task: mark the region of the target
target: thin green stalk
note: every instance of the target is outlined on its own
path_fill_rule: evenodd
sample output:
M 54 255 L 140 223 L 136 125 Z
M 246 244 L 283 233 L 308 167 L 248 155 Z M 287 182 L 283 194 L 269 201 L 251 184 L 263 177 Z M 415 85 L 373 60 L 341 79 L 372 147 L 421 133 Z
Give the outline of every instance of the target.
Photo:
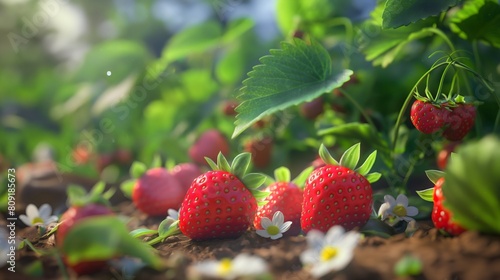
M 438 87 L 437 93 L 434 98 L 434 101 L 438 101 L 437 100 L 441 94 L 441 92 L 447 72 L 452 64 L 450 62 L 445 68 L 442 74 Z
M 367 121 L 369 124 L 374 130 L 375 131 L 377 130 L 375 125 L 370 116 L 367 114 L 366 113 L 361 106 L 355 99 L 351 97 L 349 93 L 344 90 L 340 88 L 339 87 L 340 92 L 356 107 Z
M 430 28 L 425 28 L 429 31 L 437 35 L 443 39 L 448 46 L 452 52 L 453 54 L 456 50 L 453 44 L 446 34 L 441 31 L 440 29 L 433 27 L 428 27 Z
M 478 46 L 478 40 L 474 40 L 472 43 L 472 48 L 475 62 L 476 62 L 477 69 L 482 69 L 482 65 L 479 53 Z
M 456 71 L 453 76 L 452 81 L 448 94 L 448 99 L 450 99 L 452 97 L 454 88 L 457 87 L 458 89 L 458 85 L 455 85 L 459 83 L 458 74 Z

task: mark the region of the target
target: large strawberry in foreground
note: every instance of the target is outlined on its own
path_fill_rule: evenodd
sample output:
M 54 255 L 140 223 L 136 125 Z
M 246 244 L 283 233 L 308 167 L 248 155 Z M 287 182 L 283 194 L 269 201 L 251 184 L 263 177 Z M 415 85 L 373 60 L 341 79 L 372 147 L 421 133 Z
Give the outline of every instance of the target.
M 275 212 L 280 211 L 283 213 L 285 221 L 291 221 L 292 225 L 285 235 L 297 235 L 301 232 L 300 219 L 302 209 L 303 189 L 305 181 L 314 168 L 312 167 L 307 168 L 292 181 L 291 181 L 289 168 L 281 167 L 275 170 L 275 181 L 264 190 L 271 193 L 265 198 L 266 204 L 260 206 L 254 220 L 254 225 L 256 229 L 262 229 L 261 221 L 263 217 L 266 217 L 272 219 Z
M 179 211 L 179 228 L 183 234 L 195 241 L 222 238 L 236 238 L 242 235 L 252 223 L 260 200 L 266 197 L 268 193 L 259 191 L 258 187 L 265 181 L 265 175 L 254 173 L 246 174 L 251 160 L 250 153 L 242 153 L 235 157 L 231 165 L 227 161 L 220 152 L 216 163 L 206 157 L 207 162 L 213 170 L 205 173 L 196 178 L 188 190 Z
M 353 146 L 346 151 L 338 162 L 331 156 L 325 146 L 322 144 L 319 150 L 320 156 L 326 164 L 326 165 L 317 169 L 311 173 L 306 182 L 304 193 L 301 217 L 301 224 L 302 230 L 306 233 L 312 229 L 316 229 L 325 232 L 334 225 L 342 225 L 346 230 L 350 230 L 358 226 L 363 226 L 368 220 L 372 211 L 372 207 L 373 201 L 371 184 L 379 179 L 381 175 L 380 173 L 369 173 L 376 159 L 376 151 L 372 152 L 360 167 L 356 168 L 360 155 L 360 143 Z

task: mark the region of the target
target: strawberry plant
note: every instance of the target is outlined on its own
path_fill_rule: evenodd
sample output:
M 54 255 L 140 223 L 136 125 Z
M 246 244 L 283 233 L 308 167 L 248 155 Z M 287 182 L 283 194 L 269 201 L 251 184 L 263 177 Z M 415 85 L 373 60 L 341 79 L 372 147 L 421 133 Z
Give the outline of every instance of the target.
M 262 229 L 261 221 L 263 217 L 272 218 L 275 212 L 280 211 L 282 212 L 286 221 L 291 221 L 292 225 L 285 235 L 298 235 L 301 231 L 300 225 L 302 208 L 303 194 L 303 189 L 307 178 L 314 168 L 310 167 L 302 171 L 295 179 L 291 180 L 291 177 L 289 169 L 285 167 L 280 167 L 274 171 L 275 180 L 263 190 L 270 193 L 264 200 L 268 203 L 261 206 L 259 206 L 253 222 L 254 227 L 257 229 Z
M 369 173 L 376 159 L 376 151 L 370 154 L 364 163 L 357 167 L 360 155 L 360 145 L 357 144 L 346 150 L 339 161 L 336 161 L 329 153 L 325 146 L 321 145 L 319 153 L 326 165 L 317 169 L 311 173 L 306 182 L 304 194 L 301 218 L 301 226 L 304 232 L 308 232 L 312 229 L 317 229 L 325 232 L 331 227 L 335 225 L 341 225 L 347 229 L 353 229 L 354 227 L 363 226 L 368 220 L 372 212 L 373 200 L 371 183 L 375 182 L 380 178 L 381 174 L 376 172 Z
M 259 204 L 263 204 L 260 200 L 266 197 L 268 193 L 257 190 L 265 182 L 265 176 L 257 173 L 246 173 L 250 163 L 250 153 L 243 153 L 236 156 L 230 165 L 223 155 L 219 153 L 216 163 L 207 157 L 206 159 L 212 170 L 201 175 L 193 181 L 182 202 L 179 214 L 179 228 L 183 234 L 194 240 L 205 240 L 219 238 L 235 238 L 242 235 L 252 223 Z

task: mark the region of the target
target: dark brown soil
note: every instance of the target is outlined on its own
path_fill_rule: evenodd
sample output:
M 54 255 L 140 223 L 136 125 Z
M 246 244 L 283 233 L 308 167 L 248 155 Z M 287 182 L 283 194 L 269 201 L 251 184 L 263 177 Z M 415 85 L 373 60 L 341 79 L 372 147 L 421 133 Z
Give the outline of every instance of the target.
M 472 232 L 467 232 L 458 237 L 445 237 L 427 223 L 422 223 L 421 228 L 409 239 L 402 234 L 386 239 L 374 236 L 363 239 L 355 250 L 354 259 L 342 272 L 325 276 L 324 279 L 454 279 L 500 279 L 500 236 L 490 236 Z M 139 272 L 135 279 L 187 279 L 186 271 L 191 263 L 201 260 L 212 259 L 231 258 L 243 252 L 260 256 L 268 262 L 274 279 L 313 279 L 307 271 L 303 269 L 299 257 L 301 252 L 305 250 L 307 246 L 304 236 L 287 237 L 277 240 L 265 239 L 248 230 L 241 238 L 229 240 L 218 240 L 199 242 L 194 242 L 182 235 L 170 237 L 156 246 L 158 253 L 163 259 L 168 269 L 160 272 L 144 269 Z M 54 257 L 43 257 L 44 276 L 40 278 L 30 277 L 21 272 L 39 257 L 29 249 L 25 248 L 18 252 L 16 273 L 8 272 L 5 266 L 0 274 L 0 279 L 63 279 Z M 397 278 L 394 272 L 394 265 L 407 254 L 420 259 L 423 265 L 422 274 L 412 277 Z M 161 219 L 149 218 L 135 210 L 131 203 L 123 203 L 118 209 L 121 214 L 132 217 L 129 223 L 131 229 L 141 227 L 156 228 Z M 37 248 L 54 249 L 54 238 L 40 239 L 35 227 L 19 229 L 18 237 L 30 239 Z M 104 271 L 90 276 L 80 277 L 80 279 L 125 279 L 115 268 L 109 268 Z

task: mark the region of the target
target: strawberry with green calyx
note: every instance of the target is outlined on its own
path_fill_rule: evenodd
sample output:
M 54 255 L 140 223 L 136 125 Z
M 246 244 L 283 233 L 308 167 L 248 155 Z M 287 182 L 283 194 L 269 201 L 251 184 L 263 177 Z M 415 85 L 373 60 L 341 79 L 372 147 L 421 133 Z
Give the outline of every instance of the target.
M 323 144 L 320 146 L 319 153 L 326 165 L 317 169 L 311 173 L 306 182 L 301 217 L 301 224 L 302 230 L 306 233 L 312 229 L 316 229 L 325 232 L 334 225 L 342 225 L 347 231 L 358 226 L 363 226 L 368 220 L 372 211 L 372 207 L 373 201 L 371 183 L 376 182 L 382 175 L 376 172 L 369 173 L 376 159 L 376 151 L 372 152 L 361 166 L 357 167 L 360 155 L 360 144 L 358 143 L 349 148 L 342 156 L 339 163 L 334 159 Z
M 270 193 L 264 200 L 268 202 L 264 205 L 259 207 L 253 223 L 256 229 L 263 229 L 261 223 L 262 218 L 265 217 L 272 219 L 275 212 L 280 211 L 283 213 L 285 221 L 291 221 L 292 225 L 285 235 L 297 235 L 301 232 L 300 219 L 302 209 L 303 191 L 304 185 L 307 178 L 313 170 L 313 167 L 310 167 L 301 172 L 293 181 L 291 177 L 289 169 L 285 167 L 280 167 L 274 171 L 275 181 L 264 190 Z
M 462 95 L 457 95 L 451 102 L 447 102 L 446 107 L 449 112 L 445 116 L 445 128 L 442 134 L 447 140 L 454 141 L 459 141 L 463 139 L 469 132 L 473 126 L 475 121 L 476 115 L 476 109 L 475 105 L 480 104 L 480 102 L 474 101 L 467 101 Z
M 454 236 L 459 235 L 467 230 L 457 223 L 453 221 L 452 214 L 448 209 L 443 206 L 444 198 L 442 190 L 442 186 L 445 182 L 445 173 L 441 171 L 435 170 L 427 170 L 426 174 L 430 180 L 434 183 L 434 187 L 424 190 L 416 192 L 423 199 L 434 203 L 431 217 L 434 224 L 436 228 L 446 233 Z
M 413 104 L 410 111 L 410 119 L 416 129 L 425 134 L 431 134 L 441 129 L 445 123 L 446 118 L 448 112 L 441 102 L 432 101 L 427 98 L 416 95 L 415 97 L 416 99 Z
M 269 193 L 258 190 L 266 179 L 265 175 L 256 173 L 246 174 L 251 160 L 251 153 L 243 153 L 236 156 L 230 165 L 222 153 L 218 154 L 217 163 L 206 157 L 207 162 L 213 170 L 205 173 L 196 178 L 188 190 L 180 208 L 179 217 L 179 227 L 182 233 L 193 240 L 204 240 L 222 238 L 236 238 L 242 235 L 252 223 L 258 206 L 266 203 L 262 201 Z
M 88 195 L 83 188 L 78 186 L 68 186 L 68 201 L 70 206 L 68 210 L 64 212 L 60 219 L 61 223 L 58 227 L 56 235 L 56 240 L 58 248 L 63 248 L 65 237 L 77 223 L 90 217 L 105 215 L 115 215 L 110 208 L 108 199 L 114 194 L 114 190 L 111 189 L 104 193 L 105 184 L 102 182 L 98 182 L 93 188 Z M 65 257 L 63 255 L 63 259 L 68 267 L 69 267 L 79 275 L 91 273 L 95 272 L 103 268 L 106 264 L 107 260 L 92 260 L 75 263 L 68 263 Z
M 145 164 L 138 162 L 133 162 L 131 169 L 131 176 L 136 179 L 126 183 L 130 188 L 130 184 L 132 184 L 131 197 L 134 204 L 139 210 L 151 216 L 166 216 L 168 209 L 179 209 L 185 194 L 185 190 L 175 176 L 170 173 L 167 169 L 161 166 L 161 159 L 157 156 L 153 161 L 152 167 L 148 170 Z

